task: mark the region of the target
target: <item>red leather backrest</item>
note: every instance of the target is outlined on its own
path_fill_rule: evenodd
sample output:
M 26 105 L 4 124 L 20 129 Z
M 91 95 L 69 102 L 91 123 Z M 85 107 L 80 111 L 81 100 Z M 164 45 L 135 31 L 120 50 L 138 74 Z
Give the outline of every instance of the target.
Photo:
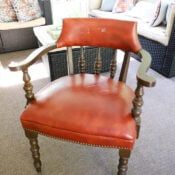
M 138 37 L 136 33 L 136 27 L 137 27 L 135 22 L 109 19 L 89 18 L 68 18 L 63 20 L 63 28 L 60 36 L 57 42 L 57 47 L 74 46 L 87 46 L 108 47 L 117 49 L 121 49 L 125 51 L 131 51 L 137 53 L 141 48 L 141 46 L 138 40 Z

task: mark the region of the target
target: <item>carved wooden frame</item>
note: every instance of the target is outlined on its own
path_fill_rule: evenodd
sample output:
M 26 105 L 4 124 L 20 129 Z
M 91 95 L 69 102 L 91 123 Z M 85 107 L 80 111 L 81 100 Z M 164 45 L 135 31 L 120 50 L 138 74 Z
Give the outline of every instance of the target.
M 137 86 L 135 90 L 135 96 L 133 100 L 133 104 L 132 113 L 134 120 L 135 118 L 137 129 L 137 137 L 138 139 L 140 129 L 141 121 L 141 108 L 143 104 L 143 87 L 153 87 L 156 82 L 154 78 L 146 74 L 147 71 L 150 66 L 151 62 L 151 58 L 150 54 L 146 51 L 142 49 L 137 54 L 142 58 L 141 63 L 136 75 L 137 81 Z M 35 100 L 35 96 L 33 92 L 33 87 L 30 81 L 30 77 L 28 71 L 28 67 L 34 63 L 41 58 L 41 56 L 56 48 L 55 44 L 50 45 L 41 47 L 36 50 L 23 61 L 19 63 L 11 63 L 8 68 L 12 71 L 17 71 L 21 70 L 23 72 L 23 76 L 25 96 L 27 100 L 27 105 Z M 28 138 L 30 142 L 32 154 L 34 161 L 34 166 L 39 173 L 41 170 L 41 163 L 40 159 L 39 148 L 37 140 L 37 133 L 30 131 L 25 130 L 25 133 Z M 129 157 L 132 151 L 124 149 L 120 149 L 119 152 L 120 157 L 118 169 L 118 175 L 127 175 L 127 166 Z M 126 82 L 130 58 L 129 52 L 126 52 L 125 55 L 119 78 L 119 81 Z M 117 50 L 116 50 L 112 59 L 111 58 L 110 73 L 110 78 L 114 78 L 117 67 L 116 62 L 116 56 Z M 98 49 L 98 55 L 95 62 L 94 69 L 94 74 L 99 74 L 101 70 L 101 66 L 100 49 Z M 83 46 L 81 49 L 81 56 L 79 62 L 80 73 L 85 73 L 85 67 L 86 65 L 83 53 Z M 70 46 L 68 49 L 68 56 L 67 60 L 71 65 L 72 52 Z M 69 74 L 72 74 L 72 68 L 69 68 Z

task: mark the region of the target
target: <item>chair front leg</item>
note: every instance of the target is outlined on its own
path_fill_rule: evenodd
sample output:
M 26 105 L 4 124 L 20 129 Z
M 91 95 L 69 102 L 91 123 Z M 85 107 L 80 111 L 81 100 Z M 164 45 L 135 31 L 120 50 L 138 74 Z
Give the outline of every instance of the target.
M 28 130 L 25 130 L 25 134 L 26 136 L 29 140 L 31 148 L 30 151 L 31 149 L 33 159 L 34 161 L 34 166 L 37 172 L 41 172 L 41 162 L 40 158 L 39 147 L 37 137 L 38 137 L 38 133 L 33 132 Z
M 119 158 L 118 173 L 117 175 L 127 175 L 128 166 L 128 162 L 131 152 L 130 150 L 120 149 L 119 152 L 120 160 Z

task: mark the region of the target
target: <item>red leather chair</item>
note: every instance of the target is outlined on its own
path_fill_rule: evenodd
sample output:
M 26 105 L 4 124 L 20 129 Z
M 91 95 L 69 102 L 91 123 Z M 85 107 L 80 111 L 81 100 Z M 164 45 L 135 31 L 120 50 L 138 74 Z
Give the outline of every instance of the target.
M 30 142 L 32 155 L 34 160 L 34 165 L 37 171 L 41 172 L 41 165 L 38 142 L 37 139 L 38 133 L 44 135 L 77 143 L 94 146 L 106 147 L 119 149 L 119 153 L 120 157 L 118 169 L 118 175 L 127 175 L 127 166 L 131 151 L 133 149 L 135 141 L 139 134 L 141 108 L 143 104 L 143 86 L 150 87 L 155 86 L 155 79 L 146 74 L 151 62 L 150 54 L 141 48 L 136 32 L 136 23 L 127 21 L 114 20 L 104 19 L 80 18 L 78 19 L 65 19 L 63 22 L 63 27 L 61 35 L 55 45 L 45 46 L 38 49 L 31 54 L 25 61 L 18 64 L 12 64 L 8 67 L 13 71 L 22 70 L 23 75 L 25 95 L 27 100 L 27 105 L 21 116 L 21 122 L 26 135 Z M 81 56 L 79 62 L 80 74 L 73 75 L 70 68 L 69 75 L 58 79 L 50 83 L 44 88 L 34 95 L 32 86 L 28 72 L 28 67 L 39 59 L 42 55 L 55 48 L 68 47 L 69 58 L 71 58 L 71 46 L 81 46 Z M 94 74 L 89 74 L 85 73 L 86 67 L 85 59 L 83 54 L 84 46 L 109 47 L 115 50 L 113 58 L 111 58 L 110 77 L 100 75 L 101 66 L 100 49 L 99 49 L 94 68 Z M 130 58 L 130 51 L 139 55 L 142 61 L 136 76 L 137 80 L 137 87 L 135 92 L 126 84 L 126 80 Z M 113 79 L 116 71 L 116 52 L 118 48 L 125 52 L 123 63 L 119 77 L 119 81 Z

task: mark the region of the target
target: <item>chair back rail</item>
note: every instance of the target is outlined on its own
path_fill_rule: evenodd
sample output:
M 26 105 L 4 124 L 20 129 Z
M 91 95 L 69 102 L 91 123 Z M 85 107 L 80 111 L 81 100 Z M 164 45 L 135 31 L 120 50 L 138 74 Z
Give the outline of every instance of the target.
M 69 67 L 68 70 L 71 75 L 73 73 L 72 52 L 69 47 L 76 46 L 80 46 L 81 54 L 80 52 L 79 67 L 79 73 L 86 73 L 86 65 L 83 46 L 90 46 L 99 47 L 98 50 L 97 56 L 94 63 L 94 74 L 100 74 L 102 67 L 102 61 L 100 51 L 102 47 L 107 47 L 115 49 L 120 49 L 126 52 L 124 58 L 123 64 L 120 75 L 119 80 L 125 82 L 127 75 L 129 63 L 129 51 L 136 53 L 138 53 L 141 47 L 136 34 L 136 23 L 134 22 L 106 19 L 88 19 L 84 18 L 78 19 L 65 19 L 63 22 L 63 29 L 59 38 L 57 42 L 57 48 L 64 47 L 68 47 L 68 59 L 67 59 Z M 114 78 L 117 66 L 116 65 L 116 53 L 115 51 L 112 59 L 111 57 L 111 62 L 109 70 L 110 70 L 110 78 Z M 77 26 L 75 27 L 72 26 Z
M 68 18 L 63 21 L 63 29 L 59 38 L 57 42 L 57 46 L 58 48 L 62 47 L 75 46 L 88 46 L 103 47 L 107 47 L 116 49 L 120 49 L 126 51 L 130 51 L 136 53 L 138 53 L 141 48 L 136 31 L 136 27 L 137 27 L 135 22 L 128 21 L 124 21 L 109 19 L 100 19 L 78 18 Z M 72 27 L 75 26 L 77 27 Z

